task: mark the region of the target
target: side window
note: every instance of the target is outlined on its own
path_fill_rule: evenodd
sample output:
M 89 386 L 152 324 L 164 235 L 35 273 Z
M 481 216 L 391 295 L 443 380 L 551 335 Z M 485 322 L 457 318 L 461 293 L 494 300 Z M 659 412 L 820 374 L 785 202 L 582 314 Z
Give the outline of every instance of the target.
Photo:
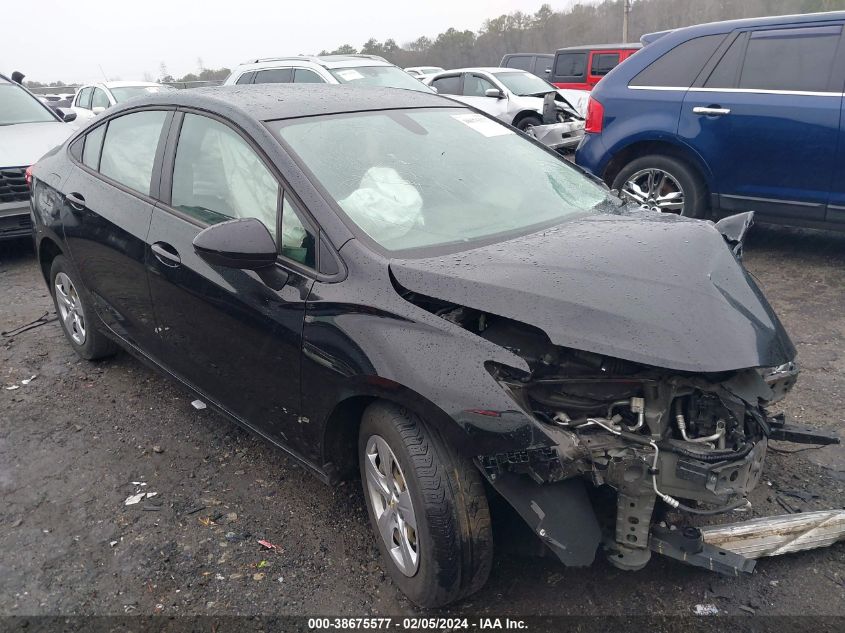
M 537 56 L 535 59 L 534 68 L 533 72 L 539 76 L 544 77 L 548 75 L 554 63 L 554 56 Z
M 590 74 L 594 76 L 604 76 L 619 63 L 619 53 L 593 53 L 591 63 Z
M 275 239 L 279 190 L 279 184 L 263 162 L 244 139 L 229 127 L 215 120 L 200 115 L 186 114 L 182 124 L 176 153 L 172 181 L 171 206 L 205 223 L 212 224 L 235 218 L 257 218 L 263 222 Z
M 164 111 L 142 111 L 118 117 L 109 121 L 105 135 L 100 162 L 100 173 L 140 193 L 149 194 L 154 161 L 161 132 L 168 113 Z
M 292 68 L 280 68 L 278 69 L 273 69 L 258 71 L 255 76 L 254 82 L 255 84 L 268 83 L 290 83 L 292 76 Z
M 239 85 L 248 84 L 252 83 L 253 77 L 257 74 L 253 71 L 250 71 L 243 74 L 237 79 L 236 84 Z
M 554 69 L 554 75 L 556 78 L 577 80 L 583 78 L 585 74 L 587 54 L 586 52 L 568 52 L 556 54 Z
M 653 62 L 632 79 L 629 85 L 634 86 L 649 86 L 689 88 L 695 80 L 702 69 L 727 35 L 717 34 L 692 39 L 682 43 L 667 52 Z
M 314 235 L 303 222 L 301 213 L 289 196 L 285 195 L 283 200 L 281 253 L 283 256 L 312 268 L 316 268 L 316 240 Z
M 93 90 L 90 86 L 82 89 L 79 93 L 76 100 L 76 106 L 82 108 L 87 109 L 91 109 L 91 98 Z
M 108 108 L 110 105 L 108 98 L 106 94 L 103 90 L 99 88 L 94 88 L 93 95 L 91 103 L 91 108 L 98 107 Z
M 318 74 L 311 70 L 300 68 L 294 70 L 294 83 L 326 83 Z
M 86 135 L 84 141 L 84 147 L 82 157 L 83 164 L 94 170 L 99 170 L 100 154 L 107 125 L 104 124 L 97 127 Z
M 471 75 L 465 75 L 464 80 L 463 94 L 467 96 L 485 97 L 485 91 L 489 89 L 495 89 L 495 87 L 489 80 L 479 75 L 473 74 Z
M 454 75 L 452 76 L 442 77 L 430 83 L 435 88 L 436 88 L 439 94 L 456 95 L 460 94 L 460 75 Z
M 507 67 L 512 68 L 517 68 L 531 72 L 531 67 L 532 57 L 527 55 L 515 55 L 510 57 L 507 61 Z
M 827 91 L 835 56 L 841 33 L 841 26 L 817 27 L 758 31 L 751 34 L 739 80 L 739 88 L 753 89 L 807 91 Z

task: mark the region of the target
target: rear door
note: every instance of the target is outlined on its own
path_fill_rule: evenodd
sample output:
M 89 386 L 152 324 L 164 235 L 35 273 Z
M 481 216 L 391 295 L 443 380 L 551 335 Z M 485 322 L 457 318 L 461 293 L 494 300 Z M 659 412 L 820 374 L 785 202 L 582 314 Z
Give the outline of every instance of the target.
M 548 80 L 557 87 L 562 88 L 588 90 L 590 86 L 587 81 L 588 50 L 582 50 L 570 51 L 564 50 L 556 53 L 551 75 Z
M 755 210 L 763 218 L 793 218 L 814 221 L 823 220 L 830 189 L 837 143 L 842 96 L 842 81 L 835 81 L 834 62 L 842 42 L 842 24 L 828 24 L 819 26 L 740 31 L 717 64 L 706 69 L 686 94 L 679 119 L 679 135 L 698 151 L 712 171 L 715 192 L 723 210 Z
M 316 230 L 291 192 L 284 187 L 275 170 L 249 139 L 223 120 L 191 112 L 177 115 L 162 178 L 161 202 L 154 211 L 148 239 L 147 260 L 151 293 L 161 337 L 161 356 L 165 366 L 197 390 L 257 430 L 280 441 L 296 445 L 303 421 L 299 419 L 301 337 L 304 320 L 305 301 L 314 279 Z M 238 217 L 255 217 L 262 221 L 280 245 L 278 269 L 290 277 L 281 289 L 274 287 L 272 276 L 210 265 L 196 255 L 191 241 L 204 227 Z
M 66 202 L 63 209 L 63 225 L 69 252 L 100 317 L 109 328 L 131 344 L 148 351 L 155 341 L 155 326 L 145 269 L 145 243 L 153 211 L 154 196 L 158 195 L 158 177 L 164 145 L 172 110 L 145 110 L 115 117 L 91 129 L 83 140 L 82 161 L 76 163 L 63 187 Z
M 293 68 L 278 68 L 276 69 L 269 69 L 257 71 L 253 79 L 253 83 L 257 84 L 266 83 L 291 83 L 293 76 Z
M 550 76 L 552 67 L 554 62 L 554 55 L 536 55 L 534 61 L 532 73 L 544 79 L 548 80 Z

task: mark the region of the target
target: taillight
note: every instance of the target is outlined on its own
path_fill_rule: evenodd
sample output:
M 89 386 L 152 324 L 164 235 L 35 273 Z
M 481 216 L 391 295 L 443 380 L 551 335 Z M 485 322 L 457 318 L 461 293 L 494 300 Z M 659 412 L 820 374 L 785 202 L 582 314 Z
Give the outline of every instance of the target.
M 590 95 L 588 102 L 587 109 L 587 113 L 585 125 L 585 132 L 590 133 L 601 133 L 603 128 L 604 109 L 602 104 Z
M 30 166 L 26 168 L 25 173 L 25 181 L 27 185 L 31 188 L 32 184 L 32 166 Z

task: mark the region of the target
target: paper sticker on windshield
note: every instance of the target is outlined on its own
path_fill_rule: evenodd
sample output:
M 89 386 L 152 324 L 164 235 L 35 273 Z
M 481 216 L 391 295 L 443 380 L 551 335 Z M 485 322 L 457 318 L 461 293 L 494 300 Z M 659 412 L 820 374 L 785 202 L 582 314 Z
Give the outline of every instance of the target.
M 344 69 L 342 70 L 337 70 L 336 75 L 343 79 L 347 81 L 352 81 L 362 79 L 363 75 L 355 69 Z
M 514 132 L 506 127 L 479 114 L 456 114 L 451 117 L 461 122 L 480 133 L 486 137 L 492 137 L 504 135 L 513 134 Z

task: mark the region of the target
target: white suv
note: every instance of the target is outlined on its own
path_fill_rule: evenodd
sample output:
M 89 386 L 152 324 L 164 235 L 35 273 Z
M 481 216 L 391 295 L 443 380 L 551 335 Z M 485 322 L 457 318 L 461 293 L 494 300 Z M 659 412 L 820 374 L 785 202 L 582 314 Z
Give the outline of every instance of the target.
M 366 85 L 401 88 L 425 92 L 434 92 L 409 74 L 380 57 L 368 55 L 328 55 L 326 56 L 302 56 L 258 59 L 239 65 L 227 78 L 223 85 L 273 83 L 317 83 Z

